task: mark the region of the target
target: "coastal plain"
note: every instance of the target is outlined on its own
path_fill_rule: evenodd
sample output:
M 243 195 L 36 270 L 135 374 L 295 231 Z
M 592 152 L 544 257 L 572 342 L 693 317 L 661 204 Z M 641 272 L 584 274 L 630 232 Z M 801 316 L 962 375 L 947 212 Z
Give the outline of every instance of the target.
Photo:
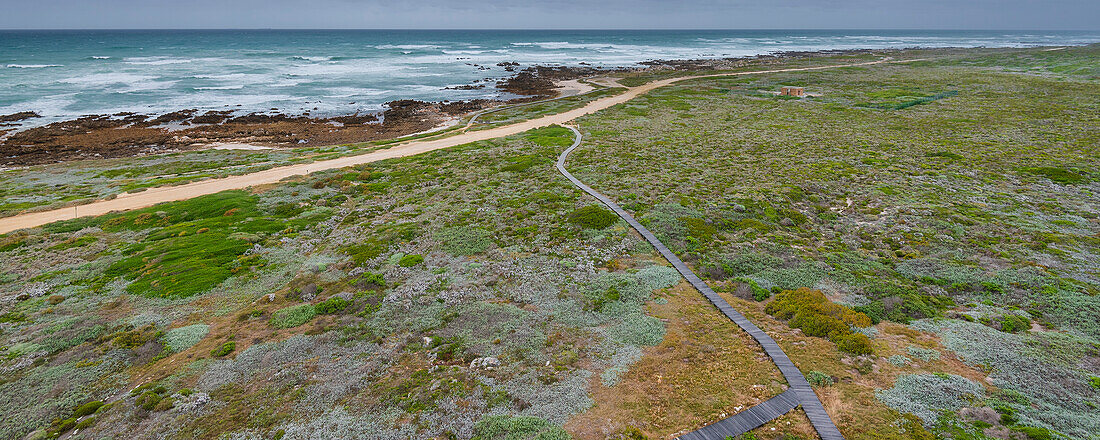
M 670 439 L 782 394 L 788 384 L 758 345 L 702 297 L 636 232 L 558 174 L 553 161 L 575 139 L 566 127 L 548 126 L 412 155 L 288 177 L 284 180 L 131 210 L 55 222 L 0 236 L 0 438 L 304 439 L 309 438 Z M 578 108 L 658 80 L 668 84 L 570 121 L 585 137 L 569 161 L 570 172 L 632 213 L 736 309 L 773 337 L 810 381 L 833 420 L 847 439 L 1094 439 L 1100 431 L 1100 111 L 1100 45 L 1061 48 L 907 50 L 791 56 L 736 66 L 668 67 L 610 74 L 588 93 L 500 112 L 466 129 L 473 134 Z M 0 171 L 4 216 L 116 197 L 121 193 L 384 151 L 401 143 L 376 142 L 264 150 L 208 150 L 25 166 Z M 804 413 L 799 408 L 742 436 L 746 439 L 816 439 Z M 780 86 L 803 86 L 809 98 L 778 96 Z M 677 78 L 759 70 L 769 72 L 669 81 Z M 777 71 L 846 64 L 853 66 L 815 70 Z

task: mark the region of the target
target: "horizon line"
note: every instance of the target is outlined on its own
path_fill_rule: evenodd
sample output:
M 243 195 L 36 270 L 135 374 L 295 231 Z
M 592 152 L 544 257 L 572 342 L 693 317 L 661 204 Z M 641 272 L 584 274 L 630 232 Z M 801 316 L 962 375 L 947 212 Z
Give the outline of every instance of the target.
M 951 31 L 974 32 L 1100 32 L 1100 28 L 1096 29 L 1022 29 L 1000 28 L 913 28 L 909 27 L 889 28 L 864 28 L 860 27 L 844 28 L 678 28 L 416 28 L 412 27 L 398 28 L 354 28 L 264 27 L 221 28 L 186 27 L 182 28 L 0 28 L 0 31 L 528 31 L 532 32 L 543 31 Z

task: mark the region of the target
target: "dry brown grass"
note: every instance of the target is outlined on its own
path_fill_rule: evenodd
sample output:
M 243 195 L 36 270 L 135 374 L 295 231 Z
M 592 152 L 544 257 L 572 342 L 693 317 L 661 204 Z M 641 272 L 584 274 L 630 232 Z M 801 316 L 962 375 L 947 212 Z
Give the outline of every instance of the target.
M 834 385 L 815 389 L 825 408 L 846 437 L 852 440 L 863 439 L 904 439 L 925 438 L 926 433 L 918 429 L 899 429 L 898 425 L 908 424 L 899 414 L 876 399 L 874 393 L 876 389 L 891 388 L 899 375 L 926 372 L 939 372 L 963 376 L 980 383 L 985 382 L 986 375 L 951 356 L 947 356 L 936 336 L 886 321 L 877 325 L 879 333 L 874 340 L 876 353 L 862 358 L 866 363 L 860 368 L 861 359 L 840 352 L 834 344 L 823 338 L 808 337 L 763 312 L 766 302 L 747 301 L 722 293 L 724 298 L 775 339 L 803 372 L 815 370 L 831 375 L 837 381 Z M 906 355 L 909 346 L 938 349 L 942 359 L 927 361 L 914 360 L 906 366 L 898 367 L 886 361 L 891 355 Z M 762 439 L 778 437 L 769 430 L 757 429 L 755 433 Z
M 749 432 L 759 439 L 766 439 L 781 438 L 785 435 L 792 436 L 807 440 L 818 439 L 816 432 L 809 420 L 800 407 L 785 414 Z
M 651 438 L 668 438 L 713 422 L 770 398 L 783 390 L 784 382 L 779 373 L 751 338 L 722 315 L 685 281 L 666 292 L 667 304 L 649 304 L 647 313 L 666 322 L 667 333 L 661 344 L 646 349 L 641 360 L 624 374 L 620 383 L 611 388 L 605 387 L 597 376 L 590 384 L 595 405 L 590 410 L 571 419 L 565 428 L 578 439 L 603 439 L 632 427 Z

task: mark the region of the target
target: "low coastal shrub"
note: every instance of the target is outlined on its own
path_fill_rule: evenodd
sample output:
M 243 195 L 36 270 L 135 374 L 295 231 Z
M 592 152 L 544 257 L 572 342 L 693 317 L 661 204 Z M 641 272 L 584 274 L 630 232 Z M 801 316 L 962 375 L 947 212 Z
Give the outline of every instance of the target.
M 821 291 L 804 288 L 793 290 L 785 290 L 776 295 L 775 300 L 766 307 L 765 311 L 779 319 L 787 320 L 790 327 L 799 329 L 808 336 L 827 338 L 834 342 L 840 350 L 854 354 L 868 354 L 872 352 L 872 346 L 869 338 L 865 335 L 852 331 L 853 327 L 861 328 L 871 326 L 871 320 L 867 315 L 853 310 L 845 306 L 833 303 L 827 299 Z
M 304 324 L 311 320 L 316 314 L 316 307 L 310 304 L 303 304 L 289 307 L 276 311 L 273 315 L 270 321 L 270 325 L 276 328 L 293 328 Z
M 574 211 L 568 215 L 569 221 L 584 228 L 591 229 L 604 229 L 616 223 L 618 219 L 614 212 L 608 210 L 596 205 L 588 205 Z
M 211 351 L 211 355 L 215 357 L 222 357 L 226 356 L 231 353 L 235 350 L 235 342 L 230 341 L 223 344 Z
M 209 326 L 205 324 L 196 324 L 172 329 L 166 332 L 162 338 L 163 343 L 173 352 L 179 352 L 187 349 L 193 346 L 203 339 L 207 334 L 209 330 Z
M 850 334 L 835 336 L 830 338 L 837 346 L 842 351 L 858 355 L 869 354 L 873 352 L 873 347 L 871 341 L 866 335 L 858 333 L 850 333 Z
M 386 283 L 383 275 L 369 272 L 366 272 L 360 276 L 357 282 L 359 286 L 364 288 L 375 287 L 384 287 Z
M 976 399 L 984 397 L 984 386 L 960 376 L 939 373 L 935 374 L 919 374 L 899 376 L 893 388 L 876 390 L 875 395 L 878 400 L 899 412 L 912 414 L 920 418 L 927 424 L 935 423 L 942 411 L 955 411 L 966 405 L 970 399 Z
M 489 231 L 481 228 L 462 226 L 446 228 L 436 234 L 436 239 L 442 243 L 442 249 L 453 255 L 460 256 L 466 256 L 478 254 L 487 250 L 492 242 Z
M 402 267 L 412 267 L 422 263 L 424 260 L 424 256 L 417 254 L 412 254 L 401 257 L 397 264 Z
M 78 418 L 93 414 L 101 407 L 105 404 L 101 401 L 94 401 L 88 402 L 79 406 L 74 410 L 73 417 Z
M 1028 173 L 1044 177 L 1056 183 L 1064 185 L 1068 185 L 1084 183 L 1088 180 L 1085 176 L 1080 173 L 1062 168 L 1054 167 L 1031 167 L 1023 170 Z
M 897 367 L 903 367 L 910 363 L 911 359 L 905 356 L 901 355 L 893 355 L 886 360 L 891 364 Z
M 506 159 L 509 163 L 501 168 L 502 171 L 517 172 L 523 172 L 534 166 L 544 164 L 551 162 L 551 159 L 544 155 L 531 154 L 533 155 L 522 155 Z
M 949 159 L 956 160 L 963 159 L 964 157 L 956 153 L 948 151 L 939 151 L 925 154 L 926 157 L 933 157 Z
M 998 319 L 999 328 L 1000 330 L 1011 333 L 1016 333 L 1030 329 L 1031 325 L 1031 321 L 1026 317 L 1015 314 L 1007 314 Z
M 833 378 L 827 374 L 819 371 L 814 370 L 806 373 L 806 378 L 809 383 L 813 386 L 818 387 L 823 387 L 833 385 L 835 382 Z
M 134 405 L 147 411 L 162 411 L 170 409 L 174 406 L 174 398 L 168 397 L 169 393 L 166 387 L 149 383 L 138 387 L 131 391 L 131 396 L 136 396 Z
M 531 130 L 525 133 L 525 139 L 543 147 L 569 147 L 574 141 L 572 132 L 568 129 L 557 125 L 548 127 Z
M 370 260 L 379 256 L 387 248 L 382 242 L 372 239 L 363 243 L 347 246 L 343 250 L 347 255 L 351 257 L 353 262 L 357 265 L 362 265 Z
M 568 440 L 572 437 L 562 428 L 552 424 L 547 420 L 535 417 L 501 415 L 488 417 L 478 421 L 474 428 L 473 440 Z
M 939 359 L 941 355 L 939 352 L 933 349 L 929 349 L 915 346 L 911 346 L 907 348 L 907 353 L 911 356 L 926 362 Z
M 124 258 L 110 265 L 99 281 L 100 286 L 120 277 L 132 281 L 125 289 L 133 294 L 151 297 L 170 298 L 183 298 L 204 292 L 236 274 L 240 274 L 264 263 L 259 257 L 244 255 L 262 237 L 287 229 L 296 229 L 320 221 L 325 218 L 286 218 L 264 212 L 258 206 L 258 197 L 245 191 L 228 191 L 123 214 L 108 215 L 101 218 L 100 226 L 107 231 L 133 230 L 140 231 L 151 230 L 144 239 L 123 249 Z
M 340 297 L 332 297 L 325 301 L 315 305 L 316 314 L 334 314 L 343 311 L 350 305 L 350 301 Z
M 1026 435 L 1029 440 L 1051 440 L 1055 438 L 1054 433 L 1047 429 L 1038 427 L 1024 426 L 1017 426 L 1012 428 L 1012 430 Z
M 763 301 L 769 298 L 772 295 L 770 291 L 761 287 L 755 280 L 749 278 L 739 277 L 733 280 L 743 284 L 737 288 L 740 294 L 743 290 L 747 289 L 745 299 L 751 298 L 756 301 Z

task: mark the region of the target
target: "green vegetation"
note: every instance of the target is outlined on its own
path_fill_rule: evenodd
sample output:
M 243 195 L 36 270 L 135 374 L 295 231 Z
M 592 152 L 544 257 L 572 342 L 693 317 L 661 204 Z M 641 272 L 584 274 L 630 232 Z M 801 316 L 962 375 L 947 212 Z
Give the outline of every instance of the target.
M 859 355 L 870 354 L 873 350 L 870 340 L 866 335 L 853 332 L 851 328 L 870 327 L 871 319 L 866 315 L 844 306 L 830 302 L 821 291 L 799 288 L 801 289 L 782 291 L 775 298 L 764 310 L 779 319 L 788 320 L 788 325 L 801 330 L 805 335 L 827 338 L 834 342 L 841 351 Z
M 522 104 L 501 109 L 482 114 L 477 121 L 482 124 L 478 128 L 514 123 L 547 115 L 560 113 L 574 108 L 578 108 L 596 99 L 619 94 L 625 91 L 625 88 L 601 88 L 584 94 L 567 97 L 545 102 Z
M 810 371 L 805 374 L 807 380 L 812 386 L 817 387 L 824 387 L 832 385 L 836 382 L 831 376 L 819 371 Z
M 195 324 L 168 330 L 163 336 L 164 345 L 173 352 L 179 352 L 187 349 L 195 345 L 205 337 L 209 331 L 209 326 L 204 324 Z
M 133 281 L 126 287 L 128 292 L 145 296 L 168 298 L 187 297 L 208 290 L 235 274 L 240 274 L 266 264 L 260 257 L 244 255 L 257 242 L 283 231 L 288 231 L 320 218 L 302 215 L 289 219 L 295 212 L 265 213 L 257 207 L 257 198 L 242 191 L 229 191 L 173 204 L 94 219 L 100 226 L 109 231 L 135 230 L 149 232 L 145 240 L 125 248 L 122 255 L 127 257 L 113 264 L 105 271 L 100 283 L 105 283 L 119 277 Z M 86 221 L 76 220 L 80 226 L 87 226 Z M 53 227 L 65 229 L 67 224 L 63 223 Z
M 234 351 L 236 347 L 235 341 L 228 341 L 216 348 L 211 351 L 211 355 L 215 357 L 224 357 L 228 355 Z
M 574 141 L 569 129 L 550 127 L 504 138 L 288 179 L 283 182 L 135 211 L 61 222 L 0 237 L 0 281 L 6 302 L 0 314 L 0 439 L 79 432 L 75 437 L 103 438 L 137 430 L 139 436 L 337 438 L 666 438 L 783 391 L 782 378 L 754 345 L 616 217 L 557 174 L 552 160 Z M 1002 436 L 1096 439 L 1100 384 L 1094 366 L 1100 345 L 1097 224 L 1098 117 L 1094 103 L 1100 46 L 1046 52 L 1029 49 L 895 51 L 889 56 L 930 61 L 687 81 L 576 120 L 585 140 L 569 160 L 570 171 L 632 212 L 729 302 L 774 337 L 823 395 L 842 432 L 851 440 L 989 439 L 986 430 Z M 1 211 L 105 197 L 122 189 L 197 179 L 379 147 L 375 144 L 254 153 L 194 152 L 0 171 Z M 813 430 L 796 411 L 745 436 L 763 439 L 810 438 Z M 879 59 L 878 54 L 761 60 L 739 70 L 819 65 Z M 758 96 L 783 84 L 803 84 L 820 96 L 792 101 Z M 691 74 L 672 70 L 625 73 L 629 82 Z M 896 110 L 887 109 L 957 89 L 959 95 Z M 528 118 L 545 108 L 497 116 Z M 85 404 L 118 400 L 95 410 Z
M 410 254 L 402 257 L 398 260 L 397 264 L 402 267 L 412 267 L 423 263 L 424 259 L 423 255 L 415 254 Z
M 316 314 L 321 315 L 338 313 L 343 311 L 351 304 L 350 301 L 340 297 L 332 297 L 325 301 L 315 305 Z
M 1032 168 L 1025 168 L 1024 171 L 1028 173 L 1044 177 L 1056 183 L 1065 185 L 1074 184 L 1080 184 L 1088 181 L 1087 177 L 1078 171 L 1055 167 L 1034 167 Z
M 596 205 L 589 205 L 571 212 L 568 216 L 569 221 L 584 228 L 593 229 L 604 229 L 612 225 L 618 221 L 617 215 L 613 212 Z
M 492 240 L 489 231 L 483 228 L 467 227 L 452 227 L 441 230 L 437 235 L 436 239 L 442 242 L 444 250 L 453 255 L 460 256 L 468 256 L 483 253 L 490 247 Z
M 918 105 L 925 104 L 942 99 L 957 96 L 959 91 L 950 91 L 931 94 L 926 94 L 921 92 L 904 89 L 890 89 L 866 93 L 867 96 L 876 100 L 873 102 L 865 102 L 856 104 L 857 106 L 891 110 L 899 110 Z
M 567 440 L 572 437 L 563 429 L 550 423 L 543 419 L 531 417 L 493 416 L 479 421 L 475 427 L 475 434 L 473 439 L 478 440 Z
M 312 320 L 317 313 L 316 307 L 310 304 L 302 304 L 281 309 L 274 313 L 270 321 L 271 326 L 277 328 L 291 328 L 300 326 Z

